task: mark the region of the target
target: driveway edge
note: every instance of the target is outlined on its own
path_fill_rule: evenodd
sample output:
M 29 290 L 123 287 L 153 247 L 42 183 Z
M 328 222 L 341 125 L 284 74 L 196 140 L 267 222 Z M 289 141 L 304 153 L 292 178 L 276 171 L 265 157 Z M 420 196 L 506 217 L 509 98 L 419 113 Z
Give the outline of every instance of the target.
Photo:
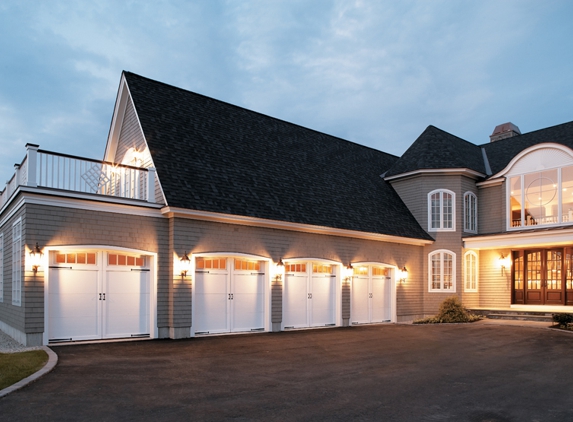
M 53 370 L 56 365 L 58 361 L 58 356 L 50 348 L 46 346 L 42 346 L 41 349 L 45 351 L 48 355 L 48 360 L 46 364 L 38 371 L 31 375 L 8 387 L 4 389 L 0 390 L 0 398 L 1 398 L 35 381 Z

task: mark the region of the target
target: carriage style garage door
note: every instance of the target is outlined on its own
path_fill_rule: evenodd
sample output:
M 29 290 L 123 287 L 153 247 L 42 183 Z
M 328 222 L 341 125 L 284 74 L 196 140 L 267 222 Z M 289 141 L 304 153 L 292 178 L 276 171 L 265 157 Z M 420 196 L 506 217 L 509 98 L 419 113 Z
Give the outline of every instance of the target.
M 283 295 L 283 314 L 284 328 L 298 328 L 335 325 L 335 313 L 336 309 L 335 302 L 335 282 L 336 278 L 332 264 L 310 263 L 285 263 L 285 277 Z
M 258 331 L 264 330 L 264 266 L 259 261 L 235 258 L 196 258 L 195 293 L 193 323 L 195 334 L 207 334 L 231 332 Z
M 354 266 L 354 276 L 352 282 L 351 320 L 353 324 L 387 322 L 391 320 L 391 286 L 390 279 L 387 275 L 389 270 L 380 266 L 370 265 Z
M 135 337 L 148 337 L 150 333 L 150 276 L 147 257 L 124 253 L 71 251 L 64 253 L 53 253 L 50 260 L 48 311 L 48 334 L 50 342 Z

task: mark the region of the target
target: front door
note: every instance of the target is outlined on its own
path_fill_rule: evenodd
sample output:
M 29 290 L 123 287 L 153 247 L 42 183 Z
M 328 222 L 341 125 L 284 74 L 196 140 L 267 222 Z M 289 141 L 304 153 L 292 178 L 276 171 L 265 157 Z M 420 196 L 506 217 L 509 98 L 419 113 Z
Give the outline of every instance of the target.
M 563 269 L 568 263 L 564 255 L 564 249 L 548 249 L 517 251 L 513 251 L 513 268 L 512 272 L 513 286 L 513 303 L 517 304 L 540 305 L 564 305 L 566 300 L 566 280 L 564 280 L 566 273 Z

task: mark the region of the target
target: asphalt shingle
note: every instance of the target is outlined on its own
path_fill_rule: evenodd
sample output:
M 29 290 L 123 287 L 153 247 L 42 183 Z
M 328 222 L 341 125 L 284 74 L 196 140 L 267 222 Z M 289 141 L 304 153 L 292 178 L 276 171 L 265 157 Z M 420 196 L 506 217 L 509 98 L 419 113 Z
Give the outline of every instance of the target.
M 432 239 L 419 225 L 392 187 L 379 176 L 386 171 L 397 161 L 395 156 L 185 90 L 168 85 L 128 72 L 124 72 L 136 110 L 169 206 L 221 213 L 421 239 Z

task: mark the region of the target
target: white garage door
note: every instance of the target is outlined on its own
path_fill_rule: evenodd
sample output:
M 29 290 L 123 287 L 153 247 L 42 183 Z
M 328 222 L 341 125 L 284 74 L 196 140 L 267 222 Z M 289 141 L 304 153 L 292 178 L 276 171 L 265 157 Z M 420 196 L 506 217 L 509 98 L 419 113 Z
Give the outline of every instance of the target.
M 285 280 L 283 288 L 283 316 L 284 328 L 298 328 L 335 325 L 336 312 L 335 301 L 336 295 L 335 286 L 336 277 L 332 264 L 305 263 L 285 263 Z
M 383 267 L 372 265 L 364 266 L 355 266 L 352 284 L 352 297 L 351 318 L 352 324 L 386 322 L 391 320 L 391 284 L 387 269 Z
M 263 264 L 255 260 L 224 258 L 196 258 L 195 293 L 193 324 L 196 334 L 207 334 L 231 332 L 258 331 L 264 330 L 264 271 L 262 271 Z
M 51 342 L 133 337 L 146 337 L 150 335 L 150 277 L 149 270 L 145 265 L 146 258 L 140 256 L 102 252 L 74 252 L 54 253 L 50 267 L 48 302 L 48 337 Z

